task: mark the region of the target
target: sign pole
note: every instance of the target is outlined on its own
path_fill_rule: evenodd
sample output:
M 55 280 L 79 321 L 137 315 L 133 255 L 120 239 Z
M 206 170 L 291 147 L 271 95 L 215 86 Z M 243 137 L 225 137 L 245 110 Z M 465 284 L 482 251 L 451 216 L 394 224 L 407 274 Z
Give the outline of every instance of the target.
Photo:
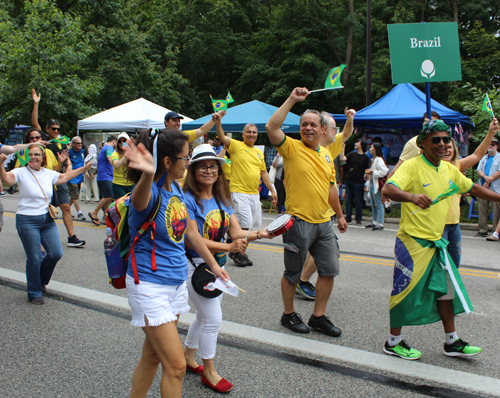
M 431 99 L 430 86 L 430 82 L 426 82 L 428 83 L 425 83 L 426 91 L 426 100 L 427 118 L 430 120 L 432 120 L 431 111 Z

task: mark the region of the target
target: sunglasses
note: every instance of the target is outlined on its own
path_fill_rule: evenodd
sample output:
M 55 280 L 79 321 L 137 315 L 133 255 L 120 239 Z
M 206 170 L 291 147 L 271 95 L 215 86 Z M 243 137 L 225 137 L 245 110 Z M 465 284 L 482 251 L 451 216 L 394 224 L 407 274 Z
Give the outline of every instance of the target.
M 82 145 L 82 142 L 75 142 L 74 145 Z
M 51 127 L 51 130 L 56 131 L 60 131 L 60 127 Z
M 118 144 L 123 143 L 127 141 L 124 139 L 121 139 L 117 142 L 120 143 Z
M 432 137 L 431 140 L 432 144 L 436 145 L 440 144 L 440 143 L 442 140 L 444 144 L 447 144 L 451 142 L 451 137 L 447 136 L 445 137 Z
M 29 141 L 37 141 L 41 139 L 43 137 L 40 135 L 36 136 L 29 137 Z

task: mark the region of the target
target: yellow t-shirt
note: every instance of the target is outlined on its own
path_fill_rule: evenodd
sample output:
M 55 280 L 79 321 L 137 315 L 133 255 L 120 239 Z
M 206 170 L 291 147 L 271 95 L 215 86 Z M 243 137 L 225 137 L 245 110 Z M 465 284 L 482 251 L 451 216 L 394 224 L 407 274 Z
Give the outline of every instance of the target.
M 473 182 L 461 174 L 455 166 L 447 162 L 441 161 L 439 166 L 435 167 L 422 155 L 404 162 L 387 183 L 392 183 L 404 191 L 419 194 L 426 194 L 433 200 L 440 194 L 446 191 L 451 183 L 455 183 L 459 188 L 461 194 L 467 192 L 473 187 Z M 450 198 L 446 198 L 424 210 L 409 201 L 402 204 L 400 228 L 409 235 L 415 237 L 433 241 L 441 239 L 450 205 Z M 419 208 L 418 212 L 410 214 Z
M 335 142 L 334 142 L 325 147 L 330 153 L 332 157 L 333 160 L 339 155 L 342 153 L 343 145 L 343 135 L 344 134 L 340 133 L 335 135 Z M 329 211 L 330 219 L 334 214 L 335 216 L 335 211 L 330 207 L 329 206 Z M 333 169 L 334 181 L 336 181 L 336 175 L 335 166 Z
M 113 166 L 114 174 L 112 183 L 123 186 L 130 186 L 134 183 L 126 179 L 126 173 L 128 166 L 127 168 L 127 164 L 126 162 L 123 164 L 118 169 Z M 112 155 L 111 158 L 111 162 L 112 164 L 114 160 L 120 160 L 119 154 L 115 151 Z
M 250 147 L 243 142 L 232 139 L 227 149 L 231 155 L 231 168 L 230 191 L 233 192 L 249 194 L 258 194 L 259 190 L 261 171 L 266 171 L 265 159 L 262 151 L 254 146 Z
M 317 150 L 311 149 L 298 140 L 285 136 L 285 140 L 276 148 L 283 158 L 283 165 L 286 177 L 285 182 L 285 189 L 287 194 L 285 206 L 288 214 L 299 217 L 310 223 L 316 224 L 330 221 L 329 210 L 330 206 L 328 201 L 330 185 L 335 183 L 335 172 L 332 155 L 325 148 L 321 147 Z
M 226 155 L 225 157 L 224 155 L 225 163 L 222 167 L 222 171 L 223 170 L 227 180 L 230 180 L 231 178 L 231 159 L 228 159 Z
M 196 130 L 188 130 L 186 131 L 181 131 L 185 134 L 188 135 L 188 141 L 189 143 L 194 141 L 196 138 Z
M 450 205 L 447 216 L 446 220 L 446 224 L 458 224 L 460 221 L 460 201 L 461 195 L 457 194 L 450 197 Z M 456 160 L 454 164 L 454 166 L 458 168 L 460 171 L 460 164 L 458 160 Z
M 417 146 L 417 137 L 419 136 L 416 136 L 407 141 L 399 158 L 399 160 L 406 161 L 418 156 L 421 154 L 421 150 L 422 149 Z

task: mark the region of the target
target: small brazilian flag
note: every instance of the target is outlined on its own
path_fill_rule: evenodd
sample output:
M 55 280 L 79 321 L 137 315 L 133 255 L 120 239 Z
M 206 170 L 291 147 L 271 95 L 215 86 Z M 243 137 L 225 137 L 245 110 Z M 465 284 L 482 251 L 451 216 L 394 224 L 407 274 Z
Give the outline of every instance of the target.
M 344 63 L 339 66 L 331 69 L 329 72 L 325 82 L 325 88 L 332 88 L 343 87 L 340 81 L 340 79 L 343 70 L 346 66 Z
M 490 100 L 488 94 L 486 94 L 481 110 L 487 111 L 489 113 L 491 117 L 495 117 L 494 116 L 492 108 L 492 105 Z
M 29 161 L 29 157 L 28 152 L 30 152 L 26 149 L 25 149 L 18 151 L 16 154 L 17 158 L 19 161 L 20 168 L 26 165 Z
M 228 92 L 226 99 L 226 100 L 228 104 L 234 102 L 234 100 L 229 91 Z
M 216 112 L 222 110 L 227 110 L 228 102 L 227 100 L 214 100 L 211 96 L 211 99 L 214 111 Z
M 48 142 L 55 142 L 61 144 L 67 144 L 71 141 L 70 140 L 66 135 L 62 136 L 58 136 L 58 137 L 51 140 Z
M 431 204 L 433 205 L 444 199 L 448 197 L 450 197 L 458 193 L 459 193 L 459 187 L 454 183 L 452 183 L 446 191 L 441 194 L 437 196 L 437 198 L 433 200 Z

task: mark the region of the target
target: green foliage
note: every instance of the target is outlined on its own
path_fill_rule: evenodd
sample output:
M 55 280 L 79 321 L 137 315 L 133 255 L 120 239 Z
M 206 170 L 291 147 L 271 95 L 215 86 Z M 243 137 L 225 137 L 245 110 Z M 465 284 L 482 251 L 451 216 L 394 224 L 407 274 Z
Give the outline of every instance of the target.
M 342 76 L 343 89 L 314 94 L 294 109 L 297 114 L 310 107 L 339 114 L 347 106 L 360 110 L 365 106 L 366 74 L 366 2 L 362 0 L 171 0 L 167 1 L 151 0 L 0 0 L 0 114 L 5 128 L 17 123 L 29 124 L 32 105 L 30 88 L 42 92 L 40 119 L 59 118 L 66 130 L 75 128 L 77 120 L 102 110 L 142 97 L 195 118 L 212 112 L 209 95 L 220 99 L 230 90 L 236 99 L 235 105 L 255 99 L 279 106 L 294 87 L 322 88 L 328 70 L 343 63 L 348 65 Z M 432 98 L 473 117 L 478 127 L 475 134 L 479 139 L 488 128 L 487 116 L 479 111 L 484 93 L 488 90 L 498 114 L 500 78 L 500 3 L 487 0 L 466 1 L 372 0 L 372 66 L 372 103 L 392 89 L 387 23 L 458 22 L 461 53 L 463 82 L 440 82 L 432 85 Z
M 32 107 L 31 92 L 32 87 L 42 94 L 43 101 L 40 108 L 40 120 L 55 118 L 60 119 L 64 129 L 74 128 L 78 119 L 94 111 L 94 107 L 89 105 L 98 93 L 101 85 L 100 78 L 82 73 L 81 67 L 90 53 L 91 49 L 87 39 L 82 32 L 80 18 L 63 14 L 51 0 L 36 0 L 25 2 L 23 23 L 9 16 L 6 11 L 0 11 L 0 110 L 4 127 L 10 128 L 17 123 L 30 124 Z

